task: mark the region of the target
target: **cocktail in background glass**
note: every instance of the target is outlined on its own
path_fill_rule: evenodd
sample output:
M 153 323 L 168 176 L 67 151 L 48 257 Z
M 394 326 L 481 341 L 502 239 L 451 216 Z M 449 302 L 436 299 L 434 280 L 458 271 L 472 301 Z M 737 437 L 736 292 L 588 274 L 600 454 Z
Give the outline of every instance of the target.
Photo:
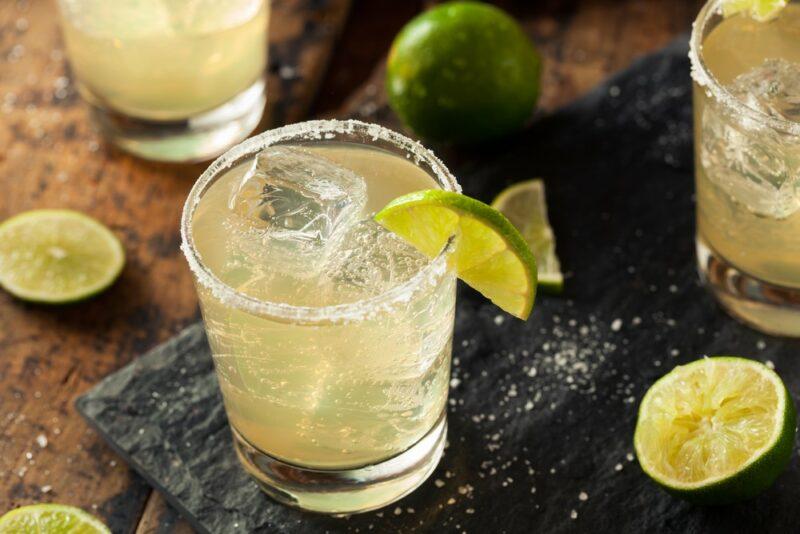
M 720 0 L 711 0 L 703 8 L 695 24 L 691 40 L 691 55 L 694 84 L 694 103 L 697 221 L 697 252 L 701 276 L 722 304 L 735 316 L 763 331 L 774 334 L 800 336 L 800 2 L 791 2 L 771 21 L 756 21 L 744 14 L 722 17 Z
M 267 31 L 270 0 L 58 0 L 62 16 L 63 33 L 70 63 L 80 93 L 89 104 L 94 118 L 107 138 L 127 151 L 149 159 L 168 161 L 187 161 L 208 159 L 216 156 L 251 133 L 261 118 L 265 103 L 265 70 L 267 59 Z
M 460 190 L 454 178 L 430 152 L 405 137 L 378 126 L 352 121 L 314 121 L 272 130 L 244 142 L 213 163 L 194 186 L 187 201 L 182 222 L 183 248 L 195 277 L 205 324 L 237 451 L 244 466 L 273 498 L 307 509 L 332 513 L 350 513 L 378 508 L 403 496 L 423 482 L 435 467 L 444 448 L 455 298 L 455 276 L 447 267 L 450 244 L 432 261 L 372 220 L 372 214 L 400 195 L 422 189 Z

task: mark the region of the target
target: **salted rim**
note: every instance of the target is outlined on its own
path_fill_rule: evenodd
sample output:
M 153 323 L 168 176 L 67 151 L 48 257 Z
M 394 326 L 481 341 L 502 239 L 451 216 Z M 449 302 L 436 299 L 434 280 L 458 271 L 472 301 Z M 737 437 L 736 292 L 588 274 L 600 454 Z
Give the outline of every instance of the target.
M 324 323 L 363 319 L 370 314 L 388 309 L 394 304 L 408 301 L 417 290 L 435 283 L 447 270 L 447 258 L 452 249 L 448 244 L 439 255 L 408 280 L 376 296 L 350 303 L 317 307 L 292 305 L 284 303 L 261 300 L 245 294 L 224 283 L 204 265 L 195 246 L 191 230 L 191 224 L 194 213 L 204 193 L 218 176 L 264 148 L 286 141 L 332 141 L 339 135 L 362 135 L 373 142 L 382 140 L 405 152 L 406 157 L 416 164 L 426 163 L 434 173 L 434 178 L 444 190 L 461 192 L 461 187 L 443 163 L 429 150 L 405 136 L 378 125 L 355 120 L 313 120 L 277 128 L 253 137 L 232 148 L 214 161 L 198 179 L 191 190 L 185 203 L 181 220 L 181 248 L 193 273 L 200 284 L 210 290 L 213 296 L 226 304 L 255 314 L 286 321 L 306 323 Z M 368 141 L 361 144 L 371 146 Z
M 692 27 L 689 56 L 691 64 L 691 76 L 696 83 L 710 93 L 712 97 L 736 114 L 741 115 L 761 126 L 767 126 L 773 129 L 796 136 L 800 136 L 800 123 L 777 118 L 748 107 L 725 88 L 710 71 L 702 57 L 702 47 L 703 31 L 713 15 L 721 14 L 721 7 L 723 0 L 709 0 L 701 10 Z

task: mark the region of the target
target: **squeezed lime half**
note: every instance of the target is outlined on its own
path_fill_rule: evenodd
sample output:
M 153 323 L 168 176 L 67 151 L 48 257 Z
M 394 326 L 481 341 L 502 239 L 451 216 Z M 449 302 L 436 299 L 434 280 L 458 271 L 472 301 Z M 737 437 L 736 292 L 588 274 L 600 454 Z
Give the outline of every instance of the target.
M 753 497 L 768 487 L 786 467 L 793 449 L 796 430 L 796 414 L 793 402 L 784 384 L 776 373 L 757 361 L 736 357 L 714 357 L 701 359 L 674 369 L 651 386 L 641 402 L 634 439 L 634 444 L 639 463 L 647 475 L 669 492 L 696 504 L 726 504 Z

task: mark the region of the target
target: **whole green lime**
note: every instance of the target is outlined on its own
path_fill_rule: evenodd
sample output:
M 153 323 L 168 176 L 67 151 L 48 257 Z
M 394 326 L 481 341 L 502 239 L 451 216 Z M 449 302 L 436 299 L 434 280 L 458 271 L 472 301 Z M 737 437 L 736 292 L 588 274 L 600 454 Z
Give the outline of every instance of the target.
M 472 143 L 504 135 L 521 128 L 532 114 L 539 94 L 541 63 L 540 56 L 517 22 L 503 11 L 493 6 L 477 2 L 457 1 L 443 4 L 429 10 L 410 21 L 395 38 L 389 54 L 386 84 L 390 105 L 406 125 L 423 138 L 439 142 Z

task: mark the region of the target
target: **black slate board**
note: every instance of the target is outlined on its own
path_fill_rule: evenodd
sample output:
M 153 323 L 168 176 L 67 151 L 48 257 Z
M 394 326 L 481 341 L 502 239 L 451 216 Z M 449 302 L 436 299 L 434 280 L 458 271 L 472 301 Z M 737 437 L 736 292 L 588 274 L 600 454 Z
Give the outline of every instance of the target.
M 570 274 L 564 297 L 540 296 L 532 319 L 525 323 L 509 318 L 466 287 L 460 289 L 456 325 L 448 450 L 435 474 L 417 492 L 382 511 L 341 519 L 303 513 L 275 504 L 262 495 L 236 463 L 203 331 L 197 325 L 106 379 L 77 402 L 78 408 L 128 462 L 203 532 L 568 532 L 791 532 L 800 524 L 800 473 L 796 459 L 770 490 L 751 502 L 723 508 L 697 508 L 670 497 L 649 482 L 633 459 L 631 441 L 638 403 L 650 383 L 674 366 L 706 354 L 737 354 L 772 362 L 793 393 L 800 391 L 800 343 L 768 337 L 747 329 L 725 315 L 697 282 L 693 253 L 692 144 L 689 69 L 685 42 L 678 42 L 657 54 L 644 58 L 581 100 L 551 116 L 538 120 L 525 134 L 465 156 L 449 155 L 467 193 L 488 200 L 508 183 L 537 176 L 546 176 L 548 202 L 564 269 Z

